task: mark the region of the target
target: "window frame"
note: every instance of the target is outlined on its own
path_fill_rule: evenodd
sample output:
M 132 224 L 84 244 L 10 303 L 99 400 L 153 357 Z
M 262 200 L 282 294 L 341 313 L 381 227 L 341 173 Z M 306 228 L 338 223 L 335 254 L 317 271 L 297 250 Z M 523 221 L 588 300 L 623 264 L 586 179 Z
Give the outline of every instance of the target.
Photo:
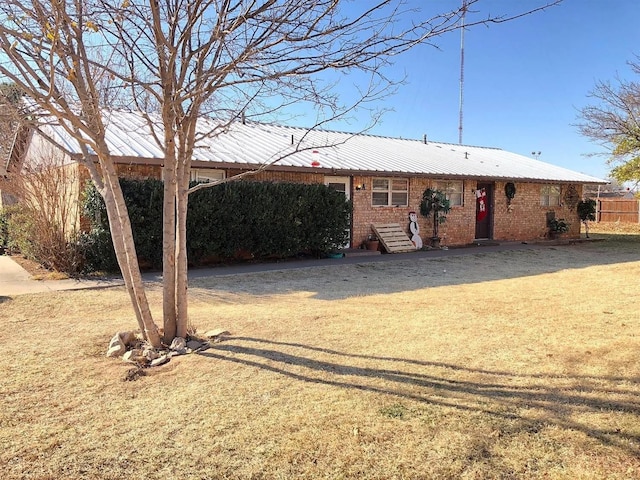
M 561 206 L 561 185 L 557 184 L 542 184 L 540 190 L 540 205 L 544 207 L 556 207 Z M 552 203 L 551 199 L 555 199 L 555 203 Z
M 386 207 L 409 207 L 409 178 L 405 177 L 374 177 L 372 183 L 371 206 L 375 208 Z M 376 194 L 380 195 L 382 193 L 386 193 L 386 204 L 375 203 L 374 199 Z M 405 196 L 404 203 L 394 203 L 394 194 L 396 195 L 401 194 Z M 403 181 L 406 187 L 405 189 L 399 189 L 395 188 L 394 182 L 398 182 Z M 376 181 L 386 181 L 387 185 L 385 189 L 376 186 Z
M 211 183 L 222 180 L 226 179 L 226 171 L 219 169 L 214 169 L 192 168 L 190 172 L 190 181 L 200 183 Z
M 464 207 L 464 180 L 435 180 L 434 188 L 444 193 L 445 193 L 445 197 L 450 203 L 451 207 Z M 460 185 L 460 190 L 453 190 L 449 187 L 453 184 Z M 459 196 L 459 203 L 454 203 L 452 200 L 452 195 Z

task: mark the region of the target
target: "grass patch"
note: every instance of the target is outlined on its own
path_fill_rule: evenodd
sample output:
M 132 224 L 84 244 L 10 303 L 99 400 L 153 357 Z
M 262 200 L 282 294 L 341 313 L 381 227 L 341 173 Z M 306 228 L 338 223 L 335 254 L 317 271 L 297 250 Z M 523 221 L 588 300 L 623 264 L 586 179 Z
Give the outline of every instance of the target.
M 395 418 L 402 419 L 407 417 L 410 411 L 403 405 L 398 403 L 394 403 L 394 404 L 384 407 L 380 409 L 380 413 L 384 416 L 391 418 Z
M 0 340 L 5 358 L 0 391 L 0 457 L 4 479 L 47 478 L 245 479 L 298 478 L 372 479 L 405 478 L 621 479 L 640 478 L 640 348 L 637 279 L 640 275 L 640 242 L 612 240 L 498 253 L 478 253 L 441 259 L 403 260 L 199 279 L 190 285 L 190 321 L 201 331 L 222 327 L 233 334 L 204 353 L 175 358 L 168 364 L 137 375 L 128 364 L 103 356 L 113 333 L 136 325 L 124 289 L 60 292 L 5 298 L 0 305 Z M 161 292 L 152 290 L 149 297 L 156 316 L 161 310 Z

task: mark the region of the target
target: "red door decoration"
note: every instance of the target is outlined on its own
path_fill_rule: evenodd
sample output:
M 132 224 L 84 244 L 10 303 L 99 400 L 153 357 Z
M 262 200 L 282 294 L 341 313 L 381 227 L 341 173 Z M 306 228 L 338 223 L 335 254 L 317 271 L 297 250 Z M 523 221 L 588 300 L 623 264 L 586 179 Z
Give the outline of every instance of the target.
M 477 213 L 477 221 L 481 221 L 485 219 L 487 215 L 486 192 L 485 188 L 482 188 L 475 191 L 475 196 L 476 194 L 478 204 Z

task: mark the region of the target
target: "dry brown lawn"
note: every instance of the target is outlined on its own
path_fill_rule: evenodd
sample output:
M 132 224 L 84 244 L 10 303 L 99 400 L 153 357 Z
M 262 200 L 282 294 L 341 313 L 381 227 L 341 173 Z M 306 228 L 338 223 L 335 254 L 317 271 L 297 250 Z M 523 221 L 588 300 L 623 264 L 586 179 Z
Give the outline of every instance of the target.
M 135 325 L 126 296 L 121 288 L 6 297 L 0 297 L 0 341 L 3 367 L 0 383 L 0 470 L 2 479 L 451 479 L 640 479 L 640 293 L 640 231 L 609 233 L 592 227 L 592 236 L 606 241 L 497 253 L 469 250 L 469 255 L 439 259 L 404 260 L 219 277 L 193 281 L 190 290 L 192 322 L 202 331 L 223 326 L 233 335 L 202 354 L 180 357 L 134 381 L 124 381 L 129 365 L 103 355 L 113 333 Z M 158 290 L 150 293 L 154 305 L 161 304 Z

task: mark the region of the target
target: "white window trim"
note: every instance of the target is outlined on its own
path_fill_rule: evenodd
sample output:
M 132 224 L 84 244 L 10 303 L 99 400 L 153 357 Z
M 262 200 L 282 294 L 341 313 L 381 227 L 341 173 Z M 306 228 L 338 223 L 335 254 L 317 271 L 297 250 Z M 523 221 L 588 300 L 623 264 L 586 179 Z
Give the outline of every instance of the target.
M 190 172 L 190 180 L 193 181 L 203 183 L 207 183 L 215 181 L 222 180 L 226 178 L 226 173 L 224 170 L 214 169 L 201 169 L 203 168 L 195 169 L 192 168 Z
M 372 207 L 376 208 L 393 207 L 407 207 L 409 199 L 409 179 L 404 177 L 378 177 L 372 181 L 372 188 L 371 203 Z M 373 197 L 374 193 L 381 193 L 386 191 L 387 195 L 387 203 L 384 205 L 374 205 L 373 201 Z M 395 193 L 401 193 L 406 195 L 406 200 L 404 204 L 398 204 L 392 203 L 393 195 Z M 374 181 L 377 180 L 387 180 L 388 184 L 388 188 L 384 190 L 374 188 Z M 393 190 L 393 181 L 402 180 L 406 182 L 406 190 Z

